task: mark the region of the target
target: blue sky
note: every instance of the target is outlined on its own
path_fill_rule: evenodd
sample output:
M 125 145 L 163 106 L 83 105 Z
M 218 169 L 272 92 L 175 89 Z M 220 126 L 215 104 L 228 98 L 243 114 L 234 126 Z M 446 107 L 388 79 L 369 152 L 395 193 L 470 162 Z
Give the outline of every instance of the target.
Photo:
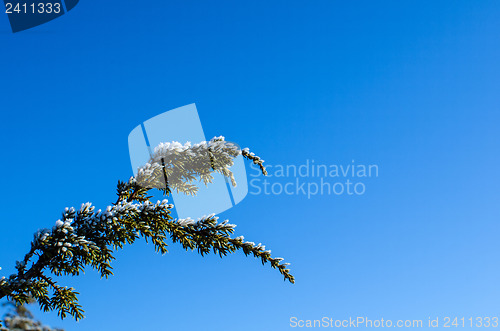
M 213 256 L 204 258 L 173 245 L 166 256 L 157 255 L 152 247 L 140 242 L 116 253 L 115 276 L 103 281 L 90 268 L 83 277 L 60 280 L 77 288 L 87 317 L 79 323 L 58 320 L 55 314 L 36 313 L 45 323 L 71 330 L 287 330 L 292 316 L 302 319 L 365 317 L 373 319 L 423 319 L 442 317 L 496 316 L 500 302 L 499 158 L 500 56 L 500 4 L 496 1 L 343 2 L 330 0 L 306 1 L 173 1 L 140 3 L 129 1 L 90 2 L 83 0 L 69 14 L 31 30 L 12 34 L 6 15 L 0 16 L 2 125 L 1 135 L 3 186 L 0 199 L 3 225 L 0 235 L 0 263 L 3 275 L 11 273 L 16 260 L 22 258 L 36 229 L 52 226 L 66 206 L 77 206 L 89 200 L 101 209 L 115 200 L 115 183 L 132 175 L 127 143 L 128 133 L 141 122 L 170 109 L 195 102 L 207 137 L 222 135 L 259 154 L 270 164 L 303 164 L 308 159 L 325 165 L 358 163 L 379 165 L 379 177 L 366 179 L 366 193 L 359 196 L 248 195 L 241 203 L 219 216 L 237 224 L 236 234 L 263 244 L 290 262 L 297 284 L 284 283 L 278 272 L 241 253 L 223 259 Z M 290 178 L 268 178 L 272 182 L 286 183 Z

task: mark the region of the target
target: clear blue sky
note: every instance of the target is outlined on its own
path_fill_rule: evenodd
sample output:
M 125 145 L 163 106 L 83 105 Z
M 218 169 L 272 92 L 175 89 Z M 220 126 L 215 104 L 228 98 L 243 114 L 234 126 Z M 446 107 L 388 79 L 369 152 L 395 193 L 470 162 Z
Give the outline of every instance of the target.
M 263 244 L 290 262 L 297 284 L 284 283 L 278 272 L 241 253 L 223 259 L 213 256 L 204 258 L 173 245 L 164 257 L 142 242 L 116 253 L 115 276 L 103 281 L 90 268 L 84 277 L 60 280 L 79 289 L 87 318 L 78 323 L 58 320 L 55 314 L 36 313 L 45 323 L 71 330 L 288 330 L 290 316 L 304 319 L 366 317 L 373 319 L 423 319 L 448 316 L 495 316 L 500 305 L 499 138 L 500 106 L 500 3 L 496 1 L 295 1 L 117 1 L 93 2 L 82 0 L 71 12 L 49 23 L 25 32 L 12 34 L 5 14 L 0 15 L 2 128 L 1 135 L 3 186 L 1 197 L 0 263 L 3 276 L 12 272 L 16 260 L 22 258 L 36 229 L 53 225 L 64 208 L 90 201 L 102 208 L 115 200 L 115 184 L 132 175 L 127 144 L 128 133 L 141 122 L 165 111 L 195 102 L 207 137 L 222 135 L 254 150 L 270 164 L 303 164 L 308 159 L 323 164 L 378 164 L 380 176 L 366 180 L 366 194 L 358 196 L 251 195 L 221 216 L 237 224 L 237 234 Z M 268 178 L 283 183 L 291 178 Z

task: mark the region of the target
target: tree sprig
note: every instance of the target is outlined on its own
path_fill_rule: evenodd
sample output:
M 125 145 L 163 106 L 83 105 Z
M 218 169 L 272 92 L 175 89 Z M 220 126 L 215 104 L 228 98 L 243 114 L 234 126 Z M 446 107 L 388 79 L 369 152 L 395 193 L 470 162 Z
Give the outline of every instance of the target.
M 276 269 L 292 284 L 295 280 L 283 259 L 271 257 L 271 251 L 265 250 L 265 246 L 244 240 L 243 236 L 232 238 L 235 226 L 227 221 L 219 222 L 215 215 L 206 216 L 196 221 L 189 219 L 174 219 L 171 215 L 172 204 L 165 200 L 154 203 L 150 201 L 149 191 L 153 188 L 160 188 L 167 194 L 173 189 L 186 194 L 195 194 L 195 177 L 205 184 L 212 182 L 212 172 L 218 172 L 229 178 L 236 185 L 229 167 L 233 165 L 233 159 L 239 155 L 258 164 L 263 173 L 267 174 L 262 160 L 247 149 L 240 151 L 234 144 L 224 141 L 223 137 L 217 137 L 208 142 L 192 145 L 181 145 L 173 143 L 159 146 L 148 163 L 126 182 L 119 181 L 117 185 L 117 201 L 103 210 L 98 210 L 89 202 L 82 204 L 80 209 L 66 208 L 52 228 L 39 230 L 35 235 L 28 252 L 22 260 L 16 263 L 17 273 L 0 279 L 0 298 L 6 297 L 19 306 L 34 299 L 43 311 L 56 311 L 61 318 L 71 316 L 76 320 L 83 318 L 84 311 L 78 303 L 78 293 L 71 287 L 60 286 L 52 277 L 64 275 L 78 276 L 89 266 L 98 271 L 104 279 L 113 274 L 111 264 L 114 259 L 113 253 L 140 238 L 152 243 L 156 251 L 163 254 L 167 252 L 168 242 L 179 243 L 185 250 L 195 250 L 203 256 L 212 252 L 222 257 L 241 249 L 245 255 L 252 255 Z

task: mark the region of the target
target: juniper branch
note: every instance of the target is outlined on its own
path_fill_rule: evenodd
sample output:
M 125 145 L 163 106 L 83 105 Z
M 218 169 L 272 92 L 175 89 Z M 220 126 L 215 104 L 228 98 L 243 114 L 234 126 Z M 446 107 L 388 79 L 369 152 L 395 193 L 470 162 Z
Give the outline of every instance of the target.
M 239 155 L 254 162 L 266 174 L 262 160 L 247 149 L 241 151 L 234 145 L 220 137 L 196 145 L 162 144 L 157 148 L 149 163 L 139 170 L 137 176 L 131 178 L 126 182 L 119 181 L 117 185 L 117 201 L 103 210 L 98 210 L 90 203 L 82 204 L 80 209 L 66 208 L 61 217 L 52 229 L 39 230 L 35 235 L 29 251 L 22 260 L 16 263 L 17 273 L 5 278 L 0 279 L 0 298 L 6 297 L 17 304 L 27 303 L 33 297 L 44 311 L 56 310 L 61 318 L 71 315 L 77 320 L 83 317 L 83 310 L 77 302 L 77 292 L 72 288 L 59 286 L 50 276 L 70 275 L 77 276 L 88 266 L 96 270 L 105 278 L 113 274 L 111 265 L 114 251 L 134 242 L 141 237 L 152 243 L 158 253 L 166 253 L 169 239 L 174 243 L 179 242 L 185 250 L 195 250 L 202 255 L 213 253 L 222 257 L 241 249 L 245 255 L 251 255 L 261 259 L 262 264 L 269 263 L 271 267 L 279 270 L 285 279 L 294 284 L 294 279 L 282 258 L 272 258 L 270 250 L 265 250 L 265 246 L 242 240 L 243 236 L 232 238 L 235 226 L 227 221 L 219 223 L 217 217 L 213 214 L 196 221 L 189 219 L 173 219 L 170 210 L 174 207 L 165 200 L 152 203 L 147 193 L 154 188 L 160 188 L 166 193 L 170 192 L 171 187 L 165 185 L 168 177 L 168 184 L 178 191 L 187 194 L 193 194 L 193 181 L 197 175 L 204 184 L 211 182 L 213 172 L 217 172 L 231 179 L 232 183 L 236 184 L 229 168 L 233 163 L 233 159 Z

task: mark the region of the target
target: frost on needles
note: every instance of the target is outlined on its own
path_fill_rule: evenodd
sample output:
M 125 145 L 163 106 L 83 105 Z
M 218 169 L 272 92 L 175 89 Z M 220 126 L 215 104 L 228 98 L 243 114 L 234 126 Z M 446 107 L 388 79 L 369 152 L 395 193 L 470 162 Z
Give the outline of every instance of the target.
M 138 170 L 137 175 L 124 182 L 119 181 L 117 187 L 117 201 L 103 210 L 97 209 L 89 202 L 85 203 L 78 209 L 67 207 L 52 228 L 40 230 L 35 233 L 30 249 L 22 260 L 16 262 L 17 273 L 0 279 L 0 298 L 6 297 L 18 305 L 35 300 L 43 311 L 55 310 L 62 319 L 69 315 L 78 320 L 84 317 L 82 308 L 78 303 L 77 294 L 73 287 L 59 285 L 54 278 L 61 275 L 80 275 L 86 266 L 90 266 L 106 278 L 112 274 L 111 264 L 114 251 L 141 237 L 154 245 L 156 252 L 167 253 L 167 241 L 178 243 L 186 250 L 195 250 L 202 256 L 211 252 L 222 257 L 239 250 L 260 259 L 263 264 L 268 263 L 282 274 L 284 278 L 294 284 L 294 279 L 282 258 L 273 258 L 265 246 L 244 240 L 244 236 L 232 237 L 235 226 L 227 221 L 219 222 L 215 214 L 205 216 L 196 221 L 189 219 L 174 219 L 171 215 L 172 204 L 165 200 L 152 203 L 148 191 L 155 188 L 168 194 L 174 191 L 195 196 L 197 191 L 196 180 L 208 184 L 212 182 L 214 172 L 229 178 L 233 186 L 237 185 L 230 169 L 235 157 L 240 155 L 258 165 L 263 173 L 267 174 L 262 160 L 247 149 L 240 150 L 235 144 L 225 141 L 224 137 L 216 137 L 211 140 L 192 145 L 188 143 L 183 145 L 177 142 L 163 143 L 157 146 L 148 163 Z

